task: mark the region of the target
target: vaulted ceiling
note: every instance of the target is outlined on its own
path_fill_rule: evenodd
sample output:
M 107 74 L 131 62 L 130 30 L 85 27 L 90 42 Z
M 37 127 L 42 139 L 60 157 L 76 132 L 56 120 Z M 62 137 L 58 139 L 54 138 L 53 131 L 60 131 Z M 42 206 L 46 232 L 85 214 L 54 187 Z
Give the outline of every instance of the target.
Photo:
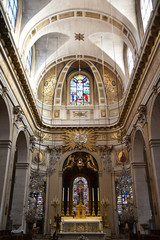
M 20 52 L 24 56 L 28 49 L 34 46 L 35 52 L 34 56 L 35 62 L 34 74 L 30 75 L 30 80 L 32 88 L 35 89 L 38 81 L 45 67 L 50 65 L 59 59 L 65 58 L 69 56 L 74 56 L 75 58 L 80 55 L 92 57 L 103 60 L 115 69 L 125 84 L 124 87 L 126 87 L 127 82 L 125 74 L 124 57 L 124 43 L 131 49 L 133 55 L 139 50 L 140 42 L 137 27 L 135 5 L 135 0 L 119 0 L 117 5 L 117 0 L 81 0 L 83 1 L 75 0 L 66 1 L 64 0 L 33 0 L 23 0 L 21 29 L 18 42 Z M 83 34 L 84 38 L 82 41 L 75 40 L 75 34 L 79 34 Z

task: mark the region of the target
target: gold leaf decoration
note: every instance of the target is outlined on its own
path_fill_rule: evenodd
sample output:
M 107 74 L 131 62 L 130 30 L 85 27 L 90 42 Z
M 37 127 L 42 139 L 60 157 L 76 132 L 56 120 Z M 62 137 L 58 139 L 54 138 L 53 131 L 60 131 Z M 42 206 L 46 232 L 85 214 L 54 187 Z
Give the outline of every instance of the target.
M 64 135 L 63 138 L 65 141 L 65 151 L 72 150 L 76 148 L 83 149 L 81 148 L 85 148 L 90 151 L 94 151 L 95 150 L 95 146 L 96 138 L 97 137 L 94 130 L 78 129 L 74 129 L 76 130 L 66 130 Z

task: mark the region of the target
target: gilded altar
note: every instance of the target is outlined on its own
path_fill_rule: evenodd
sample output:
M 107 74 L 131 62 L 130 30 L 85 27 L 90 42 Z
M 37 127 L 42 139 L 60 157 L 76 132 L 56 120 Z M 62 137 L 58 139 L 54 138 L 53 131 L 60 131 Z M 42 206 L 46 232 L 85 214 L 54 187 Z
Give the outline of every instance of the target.
M 99 232 L 103 232 L 103 226 L 102 217 L 85 217 L 85 219 L 83 219 L 79 218 L 79 219 L 72 217 L 62 217 L 61 222 L 61 232 L 94 232 L 98 233 Z

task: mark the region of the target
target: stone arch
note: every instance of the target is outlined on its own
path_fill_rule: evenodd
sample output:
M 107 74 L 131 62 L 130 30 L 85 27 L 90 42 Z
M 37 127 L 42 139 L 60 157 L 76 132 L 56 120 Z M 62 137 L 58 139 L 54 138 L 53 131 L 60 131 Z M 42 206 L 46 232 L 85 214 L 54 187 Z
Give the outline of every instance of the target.
M 73 181 L 78 177 L 82 177 L 86 179 L 88 183 L 88 188 L 89 196 L 88 194 L 89 199 L 88 200 L 90 205 L 89 209 L 90 209 L 90 214 L 94 214 L 91 210 L 92 208 L 93 210 L 93 204 L 94 204 L 96 216 L 98 213 L 98 204 L 99 194 L 98 190 L 99 186 L 98 165 L 95 158 L 90 154 L 85 152 L 86 151 L 75 151 L 75 152 L 71 154 L 66 158 L 63 164 L 63 179 L 62 184 L 63 190 L 63 194 L 62 198 L 64 202 L 64 212 L 67 216 L 67 214 L 73 215 L 72 214 L 73 205 L 72 207 L 73 199 Z M 69 213 L 67 213 L 68 211 L 68 207 L 67 203 L 69 202 Z
M 62 159 L 61 157 L 60 166 L 60 171 L 63 171 L 63 167 L 64 163 L 68 157 L 70 155 L 77 152 L 77 148 L 76 150 L 68 151 L 64 154 L 63 155 Z M 99 157 L 96 153 L 88 151 L 89 150 L 84 149 L 80 150 L 87 153 L 87 154 L 91 154 L 94 158 L 95 159 L 98 166 L 99 171 L 102 171 L 102 165 L 99 159 Z
M 156 97 L 153 104 L 151 112 L 150 125 L 150 134 L 151 138 L 150 141 L 151 157 L 152 155 L 153 169 L 154 175 L 155 185 L 157 197 L 158 200 L 160 197 L 160 163 L 159 159 L 160 153 L 160 129 L 159 125 L 160 121 L 160 92 Z M 159 204 L 156 208 L 157 216 L 160 216 L 160 202 Z M 156 227 L 160 228 L 159 227 L 159 221 L 157 218 Z
M 2 210 L 0 218 L 0 228 L 2 228 L 2 230 L 5 226 L 5 205 L 4 207 L 5 201 L 5 197 L 7 186 L 7 182 L 8 168 L 10 152 L 11 147 L 10 134 L 10 118 L 8 109 L 9 109 L 4 99 L 0 95 L 0 167 L 0 183 L 1 181 L 0 188 L 0 207 Z
M 160 130 L 159 126 L 160 118 L 160 93 L 159 93 L 156 98 L 154 102 L 151 114 L 151 139 L 160 139 Z
M 10 136 L 10 122 L 8 110 L 7 106 L 3 98 L 0 95 L 0 111 L 1 115 L 0 120 L 0 140 L 8 140 Z
M 28 150 L 27 141 L 25 133 L 21 130 L 18 134 L 16 142 L 16 151 L 15 151 L 13 167 L 12 182 L 11 191 L 9 209 L 9 217 L 12 221 L 12 225 L 18 226 L 23 228 L 24 219 L 24 213 L 23 215 L 24 209 L 25 198 L 26 188 L 25 190 L 27 178 L 28 158 Z
M 151 218 L 150 194 L 150 187 L 148 181 L 147 183 L 148 175 L 147 161 L 146 148 L 143 133 L 140 129 L 137 129 L 134 136 L 133 149 L 133 163 L 134 183 L 134 189 L 136 194 L 135 197 L 137 209 L 138 221 L 138 230 L 142 231 L 141 230 L 143 226 L 143 224 L 145 224 L 149 225 L 149 221 Z

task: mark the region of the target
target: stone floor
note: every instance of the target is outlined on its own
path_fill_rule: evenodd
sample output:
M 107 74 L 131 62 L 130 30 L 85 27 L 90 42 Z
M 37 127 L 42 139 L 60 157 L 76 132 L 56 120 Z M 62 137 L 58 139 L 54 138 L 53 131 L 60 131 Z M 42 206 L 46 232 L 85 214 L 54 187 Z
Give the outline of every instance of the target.
M 42 236 L 44 235 L 37 234 L 33 236 L 33 240 L 52 240 L 52 237 L 48 235 Z M 126 237 L 122 236 L 119 238 L 110 237 L 112 238 L 106 238 L 106 240 L 129 240 L 129 238 L 124 238 Z

